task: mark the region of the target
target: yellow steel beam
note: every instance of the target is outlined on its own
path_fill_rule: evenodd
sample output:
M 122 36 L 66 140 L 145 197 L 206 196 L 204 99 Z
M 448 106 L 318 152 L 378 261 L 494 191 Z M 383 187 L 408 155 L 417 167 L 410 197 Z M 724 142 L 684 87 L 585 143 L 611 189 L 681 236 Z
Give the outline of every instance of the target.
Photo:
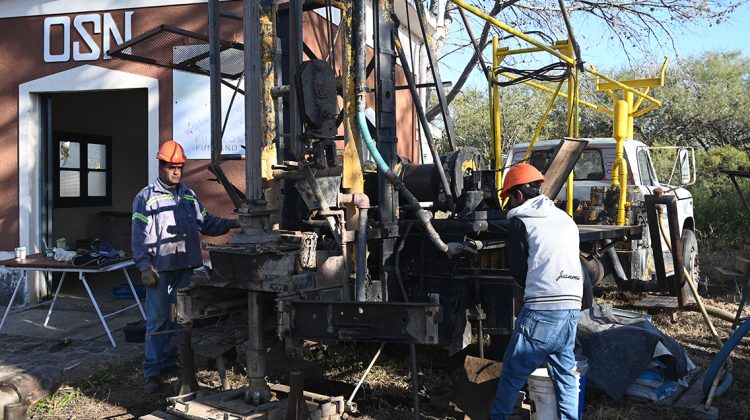
M 577 65 L 575 60 L 536 40 L 521 32 L 516 29 L 505 24 L 493 17 L 488 15 L 477 8 L 461 0 L 450 0 L 451 2 L 475 15 L 480 18 L 491 23 L 501 29 L 547 52 L 572 66 Z
M 498 49 L 497 54 L 503 57 L 511 55 L 516 55 L 530 53 L 541 52 L 545 52 L 547 51 L 539 47 L 535 47 L 516 49 L 512 50 L 506 47 Z M 548 47 L 555 50 L 564 50 L 569 47 L 567 44 L 568 40 L 557 43 L 554 45 Z
M 655 104 L 652 105 L 639 111 L 633 113 L 632 116 L 635 118 L 639 117 L 657 108 L 658 108 L 659 105 Z
M 523 162 L 526 162 L 529 158 L 535 144 L 538 139 L 544 125 L 553 107 L 556 100 L 559 96 L 561 87 L 565 81 L 560 81 L 558 84 L 557 89 L 553 92 L 553 96 L 550 101 L 543 115 L 538 124 L 530 143 L 524 156 Z
M 494 167 L 495 171 L 495 181 L 498 188 L 498 195 L 502 181 L 502 140 L 501 107 L 499 87 L 496 83 L 492 83 L 492 120 L 493 144 L 495 163 Z M 493 53 L 493 68 L 498 68 L 503 58 Z M 493 36 L 492 43 L 494 52 L 498 49 L 499 41 L 498 36 Z M 493 76 L 490 80 L 494 80 Z
M 633 109 L 631 110 L 631 114 L 636 112 L 641 105 L 644 99 L 645 98 L 640 97 L 633 106 Z M 643 91 L 644 94 L 649 94 L 651 88 L 650 87 L 646 87 Z
M 633 88 L 618 81 L 610 77 L 604 75 L 598 72 L 592 64 L 586 71 L 592 74 L 598 78 L 601 78 L 611 83 L 619 88 L 638 96 L 650 101 L 655 104 L 661 106 L 662 102 Z M 599 85 L 598 79 L 596 84 Z
M 636 89 L 640 89 L 654 87 L 664 87 L 666 68 L 669 62 L 669 58 L 665 56 L 665 60 L 660 69 L 659 76 L 655 78 L 648 78 L 628 80 L 621 81 L 621 83 Z M 605 90 L 618 89 L 619 86 L 610 82 L 596 82 L 596 89 L 600 91 Z
M 613 115 L 614 111 L 603 106 L 594 104 L 590 102 L 584 100 L 578 99 L 578 103 L 596 110 L 609 115 Z M 556 92 L 555 90 L 545 86 L 532 81 L 524 81 L 523 83 L 529 86 L 548 93 L 552 93 Z M 509 73 L 503 72 L 501 75 L 513 80 L 519 77 Z M 568 98 L 567 94 L 557 91 L 556 97 L 560 98 Z
M 531 44 L 565 62 L 574 67 L 577 65 L 576 60 L 563 54 L 552 48 L 505 24 L 462 0 L 449 0 L 458 6 L 491 23 L 501 29 Z M 654 103 L 661 105 L 661 102 L 652 97 L 648 96 L 633 88 L 615 80 L 596 71 L 595 66 L 590 66 L 586 71 L 609 82 L 626 91 L 629 91 Z

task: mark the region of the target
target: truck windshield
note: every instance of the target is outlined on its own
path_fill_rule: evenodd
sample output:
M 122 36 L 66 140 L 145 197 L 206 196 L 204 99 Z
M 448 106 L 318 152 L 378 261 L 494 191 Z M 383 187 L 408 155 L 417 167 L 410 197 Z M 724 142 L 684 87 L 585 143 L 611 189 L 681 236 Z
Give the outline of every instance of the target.
M 597 149 L 585 149 L 574 168 L 574 180 L 578 181 L 585 180 L 602 180 L 605 176 L 605 171 L 601 151 Z M 553 156 L 554 150 L 549 149 L 545 150 L 537 150 L 533 152 L 529 158 L 528 163 L 532 165 L 541 171 L 544 172 Z M 525 155 L 525 151 L 519 151 L 514 154 L 513 159 L 513 163 L 517 163 L 521 161 Z

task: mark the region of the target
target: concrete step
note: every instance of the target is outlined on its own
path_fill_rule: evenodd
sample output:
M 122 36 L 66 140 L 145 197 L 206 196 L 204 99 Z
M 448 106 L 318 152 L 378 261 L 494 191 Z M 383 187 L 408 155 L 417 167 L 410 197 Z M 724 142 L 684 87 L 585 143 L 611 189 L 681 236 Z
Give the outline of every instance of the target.
M 714 267 L 710 274 L 711 281 L 717 283 L 723 284 L 735 282 L 744 284 L 745 280 L 745 274 L 733 268 L 718 267 Z
M 750 274 L 750 257 L 739 256 L 735 256 L 735 264 L 734 269 L 746 275 Z

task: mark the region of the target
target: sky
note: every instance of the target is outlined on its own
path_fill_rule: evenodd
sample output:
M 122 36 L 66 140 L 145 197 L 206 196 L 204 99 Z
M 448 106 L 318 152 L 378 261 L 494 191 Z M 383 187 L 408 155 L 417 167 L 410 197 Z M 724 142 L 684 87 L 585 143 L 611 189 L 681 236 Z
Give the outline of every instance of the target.
M 746 5 L 734 12 L 729 19 L 717 25 L 710 26 L 706 23 L 691 26 L 673 35 L 677 50 L 665 49 L 652 42 L 652 57 L 646 57 L 636 53 L 635 58 L 627 59 L 619 42 L 610 40 L 601 29 L 590 20 L 586 21 L 576 18 L 576 14 L 572 15 L 574 29 L 585 62 L 596 66 L 598 70 L 612 70 L 625 67 L 644 65 L 652 66 L 661 65 L 665 56 L 670 58 L 670 66 L 678 65 L 680 58 L 695 56 L 708 51 L 717 51 L 738 50 L 743 51 L 746 56 L 750 56 L 750 6 Z M 455 81 L 473 52 L 472 46 L 452 54 L 441 61 L 441 76 L 444 81 Z M 486 81 L 479 71 L 475 70 L 466 86 L 486 87 Z M 464 25 L 457 14 L 451 29 L 454 35 Z M 490 58 L 489 47 L 485 53 L 485 57 Z M 479 29 L 474 28 L 475 35 L 479 37 Z M 446 46 L 444 52 L 451 50 L 451 46 Z

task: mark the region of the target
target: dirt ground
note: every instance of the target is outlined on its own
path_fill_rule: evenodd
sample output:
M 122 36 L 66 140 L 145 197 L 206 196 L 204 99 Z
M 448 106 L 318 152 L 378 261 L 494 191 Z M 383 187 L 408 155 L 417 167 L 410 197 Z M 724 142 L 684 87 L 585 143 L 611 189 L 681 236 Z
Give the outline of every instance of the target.
M 131 419 L 165 407 L 165 398 L 176 394 L 177 376 L 169 377 L 157 395 L 147 396 L 142 393 L 142 377 L 140 371 L 140 355 L 134 355 L 132 362 L 109 366 L 99 372 L 72 383 L 65 383 L 55 394 L 32 406 L 30 417 L 37 419 Z M 354 416 L 363 419 L 412 419 L 409 352 L 406 345 L 387 345 L 355 399 L 361 412 Z M 418 347 L 420 411 L 423 418 L 436 419 L 462 418 L 447 408 L 447 397 L 452 391 L 455 379 L 462 368 L 465 355 L 477 352 L 474 348 L 450 357 L 436 347 Z M 377 350 L 377 345 L 340 344 L 328 347 L 318 366 L 322 376 L 316 380 L 307 379 L 305 389 L 329 395 L 349 395 Z M 654 325 L 678 341 L 698 366 L 707 366 L 715 355 L 716 348 L 699 313 L 691 312 L 652 312 Z M 587 390 L 584 415 L 588 419 L 678 419 L 699 417 L 690 410 L 680 410 L 630 398 L 614 401 L 603 393 Z M 750 418 L 750 340 L 745 338 L 731 355 L 734 361 L 734 382 L 729 391 L 715 400 L 713 405 L 718 408 L 720 418 L 733 419 Z M 735 313 L 740 297 L 740 286 L 733 284 L 714 284 L 705 294 L 705 303 Z M 598 290 L 597 303 L 610 303 L 617 307 L 628 309 L 645 295 L 623 292 L 610 287 Z M 201 387 L 218 388 L 220 383 L 217 373 L 208 365 L 197 374 Z M 241 386 L 245 380 L 244 369 L 239 363 L 230 367 L 229 378 L 233 386 Z M 714 318 L 714 324 L 723 338 L 730 334 L 730 324 Z M 287 383 L 284 374 L 268 376 L 271 382 Z M 488 353 L 485 357 L 499 359 L 502 355 Z

